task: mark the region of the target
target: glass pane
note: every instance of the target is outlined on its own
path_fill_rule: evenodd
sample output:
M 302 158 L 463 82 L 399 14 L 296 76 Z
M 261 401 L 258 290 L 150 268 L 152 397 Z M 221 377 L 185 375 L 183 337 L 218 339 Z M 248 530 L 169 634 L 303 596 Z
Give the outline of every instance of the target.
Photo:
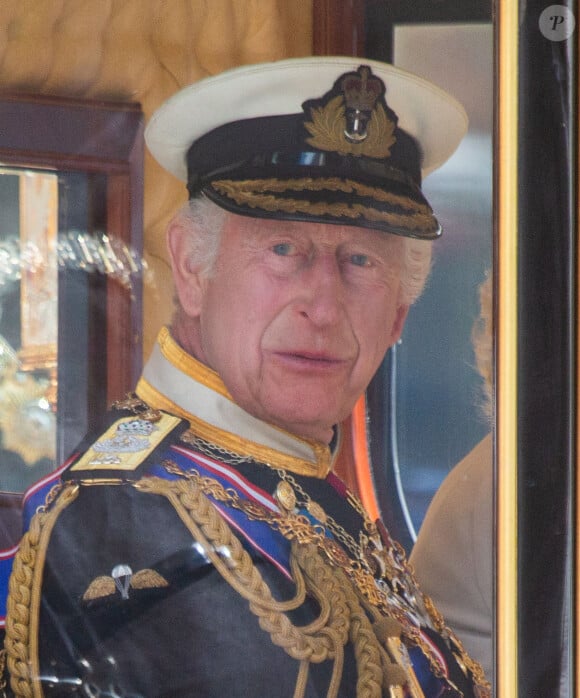
M 433 268 L 426 291 L 409 315 L 401 343 L 396 352 L 397 372 L 397 441 L 402 490 L 406 498 L 413 528 L 418 530 L 429 502 L 444 477 L 491 429 L 481 408 L 485 398 L 483 381 L 477 370 L 472 344 L 472 330 L 479 313 L 479 288 L 492 264 L 492 131 L 493 109 L 493 33 L 492 24 L 400 25 L 394 29 L 395 64 L 430 80 L 455 96 L 465 107 L 469 117 L 469 131 L 456 153 L 442 168 L 425 179 L 424 190 L 443 227 L 443 237 L 434 244 Z
M 105 177 L 97 174 L 12 168 L 1 168 L 0 177 L 0 492 L 21 492 L 51 470 L 69 454 L 88 430 L 92 414 L 105 409 L 107 365 L 102 359 L 106 355 L 107 329 L 107 282 L 128 283 L 137 258 L 111 234 L 107 234 Z
M 0 172 L 0 362 L 0 490 L 18 492 L 53 468 L 56 452 L 57 337 L 58 333 L 58 271 L 57 248 L 58 218 L 58 176 L 54 173 L 2 168 Z

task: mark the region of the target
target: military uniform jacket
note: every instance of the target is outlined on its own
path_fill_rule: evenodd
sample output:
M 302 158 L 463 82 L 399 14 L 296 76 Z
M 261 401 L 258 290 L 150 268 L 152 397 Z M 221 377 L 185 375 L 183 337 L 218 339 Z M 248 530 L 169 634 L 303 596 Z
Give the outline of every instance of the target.
M 231 401 L 218 377 L 180 350 L 164 330 L 134 396 L 122 402 L 109 416 L 108 428 L 28 496 L 29 525 L 13 564 L 7 607 L 5 648 L 9 693 L 21 696 L 306 696 L 487 696 L 484 679 L 412 581 L 399 547 L 369 520 L 331 471 L 333 449 L 297 438 L 252 418 Z

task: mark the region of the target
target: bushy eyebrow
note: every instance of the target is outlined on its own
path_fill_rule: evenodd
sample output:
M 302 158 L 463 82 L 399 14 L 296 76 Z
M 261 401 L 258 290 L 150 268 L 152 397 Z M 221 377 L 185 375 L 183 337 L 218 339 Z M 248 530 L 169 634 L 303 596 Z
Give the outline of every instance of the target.
M 346 244 L 355 247 L 359 244 L 363 250 L 376 252 L 381 249 L 390 251 L 397 247 L 397 240 L 381 232 L 361 229 L 354 227 L 347 233 L 344 229 L 337 226 L 331 226 L 334 234 L 329 234 L 329 229 L 315 230 L 316 224 L 305 224 L 313 227 L 309 229 L 304 229 L 304 223 L 291 221 L 280 221 L 272 222 L 265 219 L 259 221 L 257 226 L 255 219 L 247 222 L 247 232 L 252 234 L 246 238 L 248 244 L 252 246 L 252 240 L 259 243 L 269 238 L 288 237 L 295 241 L 308 240 L 314 244 L 321 243 L 325 246 L 335 244 L 339 246 Z M 380 244 L 383 240 L 386 243 L 384 247 Z
M 281 225 L 277 225 L 273 226 L 269 225 L 260 226 L 256 231 L 257 234 L 263 236 L 282 235 L 301 236 L 299 237 L 312 235 L 299 226 L 301 224 L 294 224 L 293 226 L 291 220 Z

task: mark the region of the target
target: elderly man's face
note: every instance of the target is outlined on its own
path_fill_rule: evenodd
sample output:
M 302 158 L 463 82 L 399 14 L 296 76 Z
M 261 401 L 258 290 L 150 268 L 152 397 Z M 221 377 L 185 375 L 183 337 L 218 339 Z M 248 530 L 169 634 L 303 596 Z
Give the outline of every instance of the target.
M 176 273 L 176 285 L 184 309 L 191 321 L 185 336 L 178 337 L 185 349 L 219 373 L 235 401 L 250 413 L 303 437 L 329 441 L 332 425 L 346 417 L 372 377 L 389 346 L 399 338 L 408 308 L 398 302 L 404 242 L 401 238 L 348 226 L 255 219 L 228 214 L 214 272 L 209 279 Z

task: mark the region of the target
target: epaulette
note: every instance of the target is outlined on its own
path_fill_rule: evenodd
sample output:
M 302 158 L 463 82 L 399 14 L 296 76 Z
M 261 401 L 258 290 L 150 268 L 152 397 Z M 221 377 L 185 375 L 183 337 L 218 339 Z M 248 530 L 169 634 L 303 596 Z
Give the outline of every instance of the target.
M 160 452 L 176 441 L 189 426 L 187 421 L 169 413 L 149 408 L 142 403 L 143 409 L 114 408 L 108 413 L 104 430 L 97 437 L 93 436 L 85 439 L 77 457 L 73 459 L 61 476 L 64 481 L 89 481 L 136 480 L 141 477 Z

